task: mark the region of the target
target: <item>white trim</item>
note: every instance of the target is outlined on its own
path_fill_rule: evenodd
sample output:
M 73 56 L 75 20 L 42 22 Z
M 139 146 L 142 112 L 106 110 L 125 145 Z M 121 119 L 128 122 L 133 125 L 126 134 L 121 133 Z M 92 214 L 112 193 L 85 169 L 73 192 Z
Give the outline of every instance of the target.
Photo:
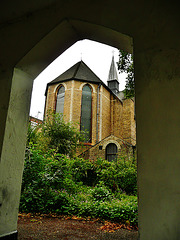
M 111 99 L 104 94 L 103 95 L 104 99 L 105 97 L 110 103 Z M 115 101 L 114 99 L 113 101 Z M 111 96 L 111 95 L 110 94 L 110 96 Z
M 54 89 L 54 92 L 55 94 L 60 85 L 64 86 L 66 92 L 67 88 L 67 85 L 65 83 L 61 83 L 57 85 Z
M 45 109 L 44 114 L 45 116 L 43 117 L 45 117 L 48 111 L 49 99 L 49 89 L 48 87 L 45 101 Z M 54 96 L 53 97 L 54 99 Z M 54 104 L 54 101 L 53 102 Z M 54 105 L 53 104 L 53 106 L 54 106 Z
M 117 146 L 118 150 L 121 149 L 120 145 L 117 141 L 112 139 L 113 140 L 108 140 L 107 142 L 103 144 L 103 150 L 105 150 L 108 144 L 113 143 Z
M 91 83 L 85 82 L 86 83 L 82 83 L 79 88 L 79 90 L 83 91 L 82 90 L 82 89 L 84 86 L 85 85 L 90 85 L 92 89 L 92 92 L 95 93 L 96 92 L 95 88 Z

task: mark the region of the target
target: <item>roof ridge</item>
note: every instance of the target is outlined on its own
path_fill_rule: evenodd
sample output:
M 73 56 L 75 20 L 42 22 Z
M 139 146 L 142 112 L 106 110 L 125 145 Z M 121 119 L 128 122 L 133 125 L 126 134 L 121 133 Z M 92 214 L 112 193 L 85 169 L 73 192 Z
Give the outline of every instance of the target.
M 80 67 L 80 65 L 82 61 L 82 60 L 78 62 L 77 67 L 73 75 L 74 79 L 75 77 L 76 76 L 78 71 Z
M 103 82 L 101 78 L 100 80 L 100 77 L 95 73 L 94 72 L 82 59 L 81 61 L 85 66 L 87 68 L 101 81 Z

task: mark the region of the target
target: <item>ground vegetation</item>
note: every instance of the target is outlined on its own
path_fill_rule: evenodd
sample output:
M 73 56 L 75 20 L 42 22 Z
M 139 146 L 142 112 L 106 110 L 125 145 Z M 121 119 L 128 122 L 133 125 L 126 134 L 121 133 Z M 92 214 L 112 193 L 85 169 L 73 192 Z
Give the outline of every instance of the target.
M 42 133 L 44 130 L 38 129 L 34 129 L 35 133 L 31 134 L 28 138 L 26 151 L 20 205 L 20 212 L 31 213 L 55 214 L 62 215 L 96 218 L 124 223 L 128 225 L 137 225 L 137 175 L 136 158 L 124 154 L 115 161 L 110 162 L 103 159 L 98 159 L 94 161 L 87 160 L 78 157 L 60 153 L 58 149 L 52 144 L 49 144 L 49 147 L 40 146 L 38 141 L 43 141 Z

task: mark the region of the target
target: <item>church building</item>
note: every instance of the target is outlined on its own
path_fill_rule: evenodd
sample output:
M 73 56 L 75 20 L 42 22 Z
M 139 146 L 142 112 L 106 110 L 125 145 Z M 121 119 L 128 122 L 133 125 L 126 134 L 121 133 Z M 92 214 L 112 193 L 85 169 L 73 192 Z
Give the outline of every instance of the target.
M 109 72 L 108 81 L 107 80 L 108 86 L 82 61 L 77 63 L 55 79 L 47 84 L 45 95 L 46 96 L 45 113 L 46 117 L 48 110 L 63 114 L 64 120 L 79 123 L 79 130 L 86 130 L 84 146 L 81 152 L 76 154 L 92 160 L 98 157 L 104 158 L 110 161 L 115 160 L 123 151 L 132 152 L 135 147 L 136 143 L 135 117 L 134 110 L 134 99 L 123 99 L 123 93 L 119 91 L 119 83 L 117 71 L 115 65 L 114 58 L 113 56 Z

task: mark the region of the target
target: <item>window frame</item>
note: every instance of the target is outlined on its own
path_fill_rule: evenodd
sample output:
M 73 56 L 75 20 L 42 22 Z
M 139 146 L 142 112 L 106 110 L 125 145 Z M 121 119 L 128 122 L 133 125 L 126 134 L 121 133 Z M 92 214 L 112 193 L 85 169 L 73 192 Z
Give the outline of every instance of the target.
M 91 91 L 91 107 L 90 112 L 91 110 L 90 123 L 89 139 L 91 139 L 87 142 L 86 140 L 84 143 L 86 145 L 91 145 L 92 141 L 92 110 L 93 94 L 93 90 L 91 86 L 92 85 L 86 84 L 82 87 L 81 105 L 81 109 L 80 122 L 80 131 L 83 130 L 82 127 L 82 104 L 83 94 L 83 90 L 85 86 L 88 86 Z
M 105 151 L 105 159 L 111 162 L 112 161 L 116 161 L 117 159 L 118 152 L 118 148 L 116 144 L 114 143 L 111 143 L 107 144 Z M 110 149 L 107 149 L 111 147 L 109 146 L 115 146 L 116 148 L 116 152 L 113 152 L 113 151 L 109 153 L 108 150 Z M 110 156 L 116 156 L 111 159 L 107 158 Z
M 62 88 L 63 86 L 64 90 L 64 101 L 65 99 L 65 91 L 66 93 L 65 86 L 62 84 L 58 86 L 56 90 L 55 98 L 55 102 L 54 113 L 57 113 L 56 108 L 57 110 L 57 105 L 58 93 L 61 87 Z M 65 100 L 63 103 L 63 113 L 58 113 L 64 115 L 64 104 Z

